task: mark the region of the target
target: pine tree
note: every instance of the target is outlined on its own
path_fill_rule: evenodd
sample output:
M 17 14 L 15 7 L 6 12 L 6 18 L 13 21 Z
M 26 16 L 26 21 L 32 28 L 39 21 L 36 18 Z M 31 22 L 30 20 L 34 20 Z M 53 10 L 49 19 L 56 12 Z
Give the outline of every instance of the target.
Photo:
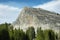
M 55 40 L 55 35 L 53 31 L 51 30 L 44 30 L 44 35 L 45 33 L 44 37 L 45 35 L 45 40 Z
M 42 28 L 39 28 L 37 29 L 36 40 L 44 40 L 44 35 L 43 30 L 40 29 Z
M 29 27 L 26 32 L 27 36 L 28 36 L 29 40 L 33 40 L 35 37 L 35 29 L 33 27 Z

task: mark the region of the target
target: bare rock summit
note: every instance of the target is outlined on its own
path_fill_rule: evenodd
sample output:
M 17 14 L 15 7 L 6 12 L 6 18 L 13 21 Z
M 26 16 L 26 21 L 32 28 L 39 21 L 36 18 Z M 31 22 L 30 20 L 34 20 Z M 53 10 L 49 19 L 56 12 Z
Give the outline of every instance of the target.
M 35 29 L 35 30 L 39 27 L 40 27 L 44 30 L 47 29 L 51 29 L 55 31 L 55 32 L 59 32 L 60 28 L 60 14 L 52 12 L 39 8 L 32 8 L 27 7 L 23 8 L 21 12 L 20 13 L 20 14 L 16 20 L 13 24 L 15 29 L 16 27 L 17 29 L 20 28 L 24 30 L 25 30 L 29 27 L 33 26 Z

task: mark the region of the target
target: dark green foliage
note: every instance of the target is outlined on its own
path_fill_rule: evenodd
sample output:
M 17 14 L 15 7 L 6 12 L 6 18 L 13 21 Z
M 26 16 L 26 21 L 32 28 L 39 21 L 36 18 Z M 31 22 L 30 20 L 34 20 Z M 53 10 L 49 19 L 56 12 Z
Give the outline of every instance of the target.
M 26 36 L 24 32 L 22 31 L 24 30 L 16 30 L 15 28 L 14 33 L 14 40 L 26 40 Z
M 27 40 L 28 39 L 24 31 L 19 29 L 14 29 L 13 31 L 13 26 L 11 31 L 10 29 L 10 40 Z
M 44 35 L 43 30 L 40 29 L 42 28 L 38 28 L 37 31 L 36 40 L 44 40 Z
M 8 31 L 3 29 L 1 32 L 0 39 L 1 40 L 10 40 L 9 34 Z
M 0 40 L 10 40 L 8 29 L 9 24 L 5 23 L 6 24 L 0 24 Z
M 28 35 L 29 40 L 33 40 L 35 37 L 35 29 L 33 27 L 29 27 L 27 31 L 26 30 L 27 37 Z
M 55 35 L 53 31 L 51 29 L 48 33 L 49 35 L 49 39 L 51 40 L 55 40 Z
M 55 33 L 51 30 L 44 30 L 45 38 L 45 40 L 55 40 Z
M 60 36 L 57 34 L 55 34 L 53 30 L 43 30 L 40 28 L 37 29 L 37 32 L 35 36 L 35 31 L 34 27 L 30 27 L 26 30 L 26 34 L 23 30 L 19 29 L 13 29 L 13 26 L 10 24 L 6 23 L 4 24 L 0 24 L 0 40 L 60 40 Z
M 14 33 L 13 26 L 11 26 L 9 30 L 10 40 L 14 40 Z
M 54 30 L 41 30 L 41 28 L 39 28 L 37 29 L 36 40 L 57 40 L 58 39 L 57 35 L 52 31 Z

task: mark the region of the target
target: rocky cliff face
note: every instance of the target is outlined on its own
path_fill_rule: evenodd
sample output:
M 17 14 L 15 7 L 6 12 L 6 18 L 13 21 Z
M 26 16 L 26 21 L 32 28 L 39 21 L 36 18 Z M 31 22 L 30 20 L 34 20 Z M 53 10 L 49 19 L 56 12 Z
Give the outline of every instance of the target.
M 20 14 L 15 22 L 13 23 L 14 27 L 15 28 L 19 28 L 19 27 L 24 30 L 26 30 L 28 27 L 33 26 L 35 29 L 36 31 L 37 27 L 41 27 L 43 30 L 46 29 L 51 29 L 57 32 L 59 32 L 60 28 L 60 14 L 54 13 L 55 12 L 50 12 L 46 10 L 39 8 L 30 8 L 26 7 L 24 8 L 23 8 Z

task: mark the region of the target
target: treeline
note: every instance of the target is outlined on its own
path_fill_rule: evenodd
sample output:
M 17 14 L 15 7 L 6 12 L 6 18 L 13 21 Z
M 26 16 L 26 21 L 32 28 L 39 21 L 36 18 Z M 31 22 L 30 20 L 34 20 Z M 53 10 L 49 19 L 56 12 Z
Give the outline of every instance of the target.
M 55 34 L 53 30 L 42 30 L 41 28 L 37 28 L 37 32 L 36 33 L 34 27 L 30 27 L 25 31 L 27 32 L 25 32 L 19 28 L 20 29 L 13 29 L 13 25 L 12 27 L 11 24 L 6 23 L 4 24 L 0 24 L 0 40 L 59 40 L 58 35 L 56 33 Z

